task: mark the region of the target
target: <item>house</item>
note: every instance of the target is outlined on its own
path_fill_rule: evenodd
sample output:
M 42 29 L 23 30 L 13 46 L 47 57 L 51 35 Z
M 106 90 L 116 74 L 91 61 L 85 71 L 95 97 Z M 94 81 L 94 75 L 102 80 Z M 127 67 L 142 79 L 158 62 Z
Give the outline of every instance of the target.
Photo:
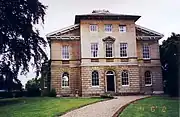
M 99 95 L 107 92 L 121 94 L 137 94 L 141 93 L 145 94 L 154 93 L 163 93 L 162 76 L 158 40 L 164 36 L 157 32 L 141 26 L 134 23 L 141 17 L 136 15 L 125 15 L 112 13 L 106 10 L 95 10 L 89 14 L 80 15 L 76 15 L 74 25 L 55 31 L 46 35 L 47 39 L 49 40 L 50 46 L 51 74 L 50 89 L 55 88 L 58 96 L 69 95 L 74 97 L 76 93 L 81 96 L 86 96 Z

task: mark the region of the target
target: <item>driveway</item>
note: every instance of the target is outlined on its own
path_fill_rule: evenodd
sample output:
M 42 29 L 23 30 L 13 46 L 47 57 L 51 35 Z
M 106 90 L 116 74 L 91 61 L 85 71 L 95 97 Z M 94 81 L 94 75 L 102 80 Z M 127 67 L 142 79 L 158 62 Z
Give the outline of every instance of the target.
M 117 112 L 119 108 L 130 102 L 135 100 L 138 99 L 143 98 L 148 96 L 119 96 L 117 97 L 115 98 L 117 99 L 107 100 L 109 101 L 104 101 L 89 105 L 83 107 L 69 112 L 61 116 L 62 117 L 111 117 Z

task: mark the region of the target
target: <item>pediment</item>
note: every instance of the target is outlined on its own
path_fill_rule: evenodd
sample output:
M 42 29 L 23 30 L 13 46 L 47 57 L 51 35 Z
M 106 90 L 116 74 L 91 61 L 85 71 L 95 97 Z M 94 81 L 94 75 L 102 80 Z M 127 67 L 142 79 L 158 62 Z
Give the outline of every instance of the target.
M 115 38 L 110 36 L 108 36 L 102 39 L 102 40 L 106 42 L 114 42 L 115 40 Z

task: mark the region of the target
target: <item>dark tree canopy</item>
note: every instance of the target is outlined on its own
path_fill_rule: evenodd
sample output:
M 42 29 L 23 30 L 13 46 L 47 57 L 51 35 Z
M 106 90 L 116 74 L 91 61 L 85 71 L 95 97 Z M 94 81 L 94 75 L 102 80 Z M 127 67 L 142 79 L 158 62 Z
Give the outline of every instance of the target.
M 44 46 L 45 48 L 47 43 L 44 38 L 40 37 L 39 32 L 34 26 L 40 22 L 44 23 L 44 19 L 46 7 L 38 0 L 0 0 L 0 78 L 3 78 L 9 80 L 9 84 L 14 79 L 18 82 L 17 77 L 18 73 L 25 74 L 29 71 L 29 66 L 31 65 L 36 68 L 37 74 L 37 76 L 40 71 L 42 61 L 48 60 L 46 54 L 43 50 Z
M 180 81 L 178 81 L 180 77 L 179 73 L 180 67 L 180 34 L 178 34 L 172 33 L 171 37 L 169 37 L 166 41 L 165 39 L 160 47 L 161 63 L 163 67 L 163 80 L 166 81 L 166 85 L 165 89 L 166 93 L 170 94 L 172 96 L 178 96 L 179 82 Z

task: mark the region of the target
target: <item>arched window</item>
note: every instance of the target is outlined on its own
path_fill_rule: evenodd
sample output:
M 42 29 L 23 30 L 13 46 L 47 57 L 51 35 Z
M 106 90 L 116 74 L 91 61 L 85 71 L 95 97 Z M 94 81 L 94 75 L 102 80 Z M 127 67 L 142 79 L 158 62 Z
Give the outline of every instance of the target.
M 93 71 L 92 74 L 92 86 L 99 86 L 99 76 L 97 71 Z
M 148 85 L 152 85 L 152 75 L 150 71 L 146 71 L 145 74 L 145 85 L 148 86 Z
M 122 86 L 128 86 L 129 85 L 128 72 L 127 70 L 123 70 L 121 75 L 122 77 Z
M 62 76 L 62 86 L 64 87 L 68 87 L 69 85 L 69 74 L 66 72 L 64 72 Z
M 114 75 L 113 71 L 109 71 L 105 74 L 108 75 Z

